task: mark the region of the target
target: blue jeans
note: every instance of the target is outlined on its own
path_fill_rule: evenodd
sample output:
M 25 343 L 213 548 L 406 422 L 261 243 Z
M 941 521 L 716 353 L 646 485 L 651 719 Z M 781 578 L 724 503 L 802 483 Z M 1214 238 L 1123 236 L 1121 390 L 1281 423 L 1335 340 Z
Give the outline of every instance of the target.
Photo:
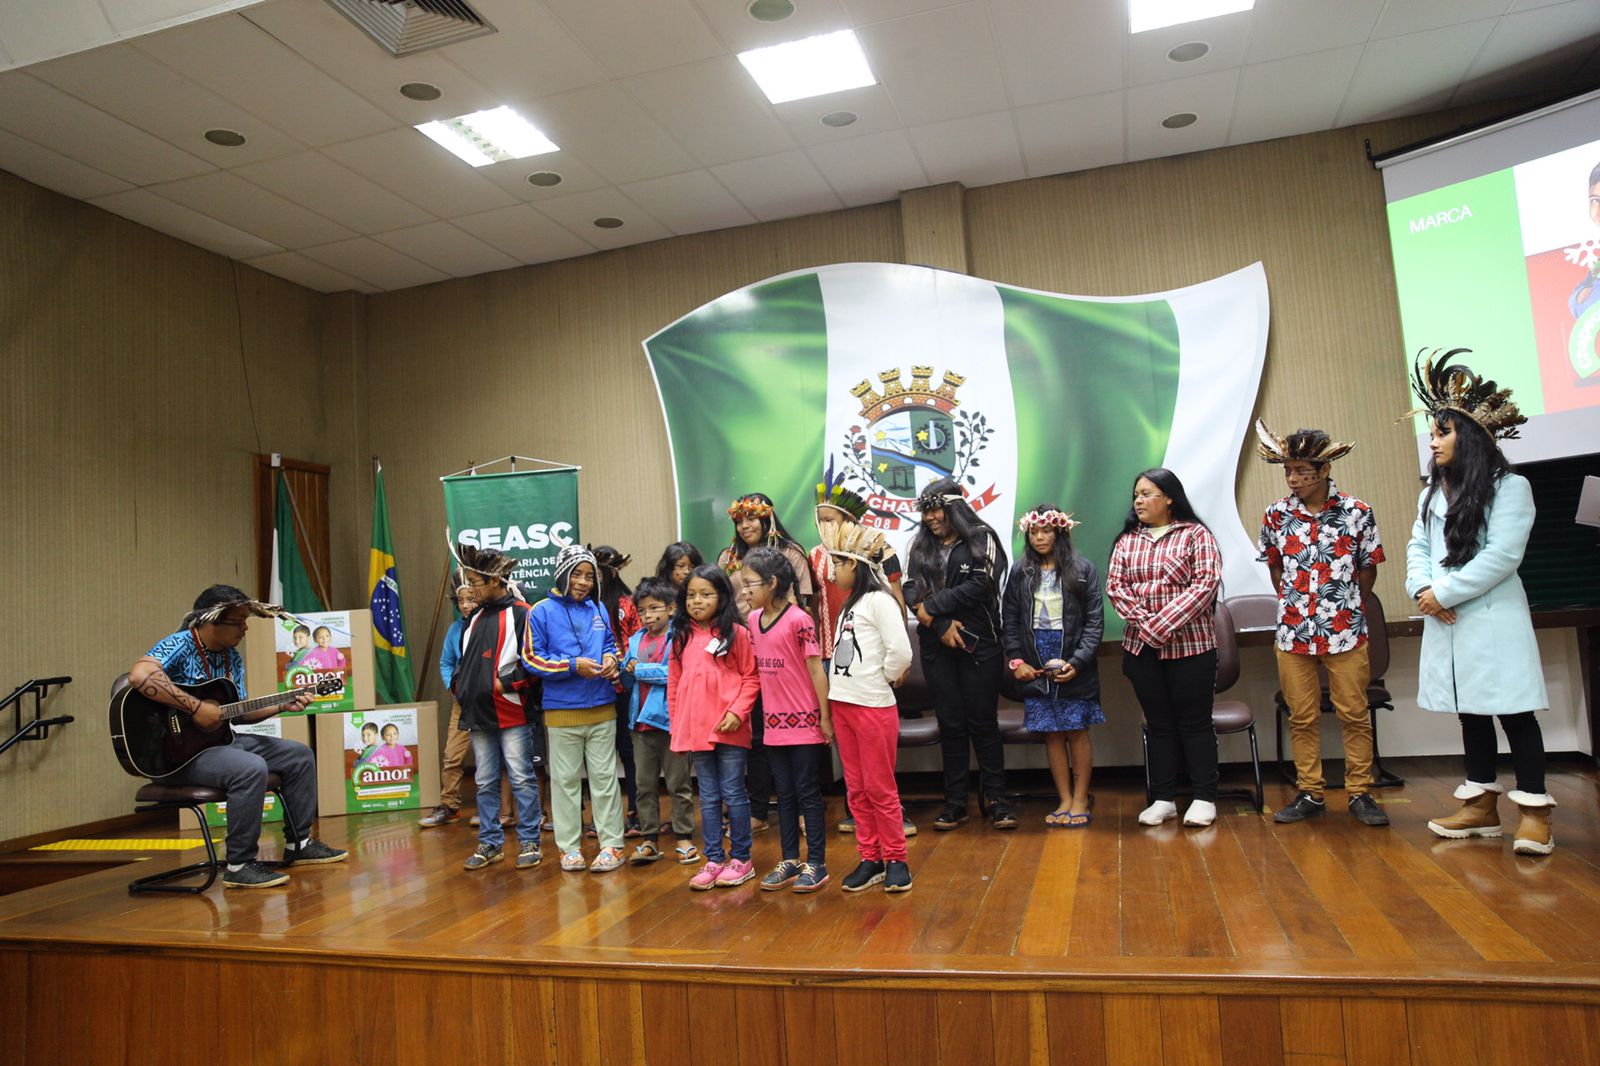
M 710 862 L 725 863 L 728 858 L 722 847 L 723 821 L 722 807 L 727 804 L 732 857 L 735 861 L 750 861 L 752 844 L 750 804 L 744 781 L 749 749 L 717 743 L 710 751 L 693 752 L 694 767 L 698 780 L 705 855 Z
M 470 734 L 476 761 L 475 780 L 477 791 L 478 834 L 480 843 L 498 847 L 504 843 L 504 832 L 500 822 L 500 781 L 503 770 L 509 774 L 518 813 L 517 835 L 522 842 L 539 842 L 542 820 L 537 777 L 534 770 L 534 751 L 531 727 L 523 725 L 493 730 L 473 730 Z

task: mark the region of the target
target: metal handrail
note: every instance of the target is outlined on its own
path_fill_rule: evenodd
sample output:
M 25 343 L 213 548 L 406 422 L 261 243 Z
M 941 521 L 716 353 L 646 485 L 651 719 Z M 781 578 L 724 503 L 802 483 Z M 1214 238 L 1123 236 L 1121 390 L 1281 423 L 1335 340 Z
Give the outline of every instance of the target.
M 13 709 L 15 716 L 15 734 L 0 743 L 0 755 L 22 740 L 33 741 L 46 739 L 52 727 L 68 724 L 74 721 L 73 716 L 65 715 L 48 718 L 41 717 L 43 700 L 47 697 L 51 688 L 63 686 L 73 681 L 70 675 L 39 679 L 31 679 L 19 686 L 0 703 L 0 714 L 9 706 Z M 23 721 L 22 701 L 30 693 L 34 698 L 34 718 L 24 726 Z

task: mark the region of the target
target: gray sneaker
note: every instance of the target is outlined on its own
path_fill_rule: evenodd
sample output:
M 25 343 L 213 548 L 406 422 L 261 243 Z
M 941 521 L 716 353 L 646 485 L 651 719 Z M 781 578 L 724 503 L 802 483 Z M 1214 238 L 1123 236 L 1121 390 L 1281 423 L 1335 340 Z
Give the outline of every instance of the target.
M 348 851 L 333 848 L 313 838 L 303 847 L 286 847 L 284 853 L 286 864 L 301 865 L 327 864 L 342 862 L 348 858 Z
M 430 828 L 445 824 L 459 818 L 459 811 L 444 805 L 438 805 L 428 815 L 418 821 L 421 828 Z
M 493 863 L 501 861 L 504 856 L 502 847 L 480 843 L 472 855 L 464 863 L 464 869 L 471 871 L 481 870 Z
M 516 869 L 521 870 L 535 868 L 540 865 L 542 858 L 540 846 L 537 841 L 525 841 L 521 843 L 519 852 L 515 862 Z
M 222 877 L 224 889 L 253 889 L 273 887 L 287 883 L 291 878 L 277 869 L 267 867 L 256 862 L 245 863 L 239 870 L 225 870 Z

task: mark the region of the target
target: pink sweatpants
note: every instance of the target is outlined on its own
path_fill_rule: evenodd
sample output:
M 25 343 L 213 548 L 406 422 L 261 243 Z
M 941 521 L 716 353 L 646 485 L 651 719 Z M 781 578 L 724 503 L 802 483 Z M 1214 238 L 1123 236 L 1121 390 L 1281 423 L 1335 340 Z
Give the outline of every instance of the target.
M 856 819 L 856 839 L 862 860 L 875 862 L 905 861 L 907 856 L 901 804 L 894 775 L 898 740 L 898 714 L 896 706 L 868 707 L 830 700 L 831 713 L 849 796 L 850 808 Z

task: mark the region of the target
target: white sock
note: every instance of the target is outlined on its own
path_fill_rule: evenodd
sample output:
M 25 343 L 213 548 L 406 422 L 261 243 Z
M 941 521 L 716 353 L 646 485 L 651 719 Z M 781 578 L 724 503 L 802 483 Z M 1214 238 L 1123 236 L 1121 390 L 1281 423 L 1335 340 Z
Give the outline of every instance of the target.
M 227 868 L 228 872 L 237 872 L 243 869 L 245 864 L 236 864 L 228 863 Z
M 302 840 L 295 846 L 297 850 L 306 848 L 312 840 L 309 836 Z

